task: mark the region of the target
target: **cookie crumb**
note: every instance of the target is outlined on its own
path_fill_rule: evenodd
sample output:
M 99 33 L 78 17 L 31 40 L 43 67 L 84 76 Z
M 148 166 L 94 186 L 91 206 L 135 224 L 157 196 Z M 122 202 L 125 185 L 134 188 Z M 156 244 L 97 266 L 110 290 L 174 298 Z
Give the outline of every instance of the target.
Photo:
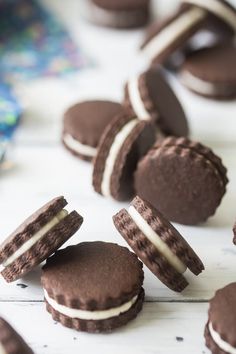
M 29 286 L 22 283 L 19 283 L 15 285 L 17 285 L 17 286 L 23 289 L 27 288 Z
M 176 339 L 178 342 L 183 342 L 184 340 L 184 338 L 182 337 L 177 336 Z

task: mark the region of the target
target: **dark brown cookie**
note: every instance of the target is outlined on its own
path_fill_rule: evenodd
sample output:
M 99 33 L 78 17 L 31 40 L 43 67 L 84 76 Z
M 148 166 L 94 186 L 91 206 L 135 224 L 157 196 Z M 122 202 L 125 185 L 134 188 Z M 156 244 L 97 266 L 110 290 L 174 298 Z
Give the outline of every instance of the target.
M 194 6 L 187 6 L 189 5 L 181 7 L 173 14 L 162 21 L 157 21 L 148 28 L 144 42 L 141 47 L 141 50 L 144 56 L 153 64 L 164 64 L 174 52 L 183 47 L 192 36 L 201 28 L 202 28 L 206 21 L 206 11 L 205 11 Z
M 189 132 L 186 116 L 180 103 L 161 71 L 156 68 L 152 68 L 137 77 L 129 80 L 125 87 L 125 94 L 124 105 L 129 114 L 135 115 L 139 120 L 150 120 L 155 123 L 159 132 L 163 135 L 183 136 L 187 136 Z
M 77 156 L 85 160 L 90 161 L 96 156 L 98 143 L 104 131 L 107 126 L 117 114 L 121 113 L 123 109 L 121 105 L 118 103 L 110 101 L 95 100 L 91 101 L 85 101 L 77 104 L 69 108 L 64 115 L 64 125 L 63 129 L 62 140 L 67 149 Z
M 144 297 L 144 292 L 142 288 L 144 274 L 143 276 L 142 264 L 135 255 L 126 248 L 111 243 L 99 242 L 86 242 L 58 251 L 55 255 L 48 259 L 46 264 L 43 268 L 42 279 L 42 283 L 45 293 L 45 299 L 48 311 L 51 313 L 54 319 L 60 321 L 63 325 L 78 330 L 90 332 L 105 332 L 110 331 L 126 323 L 137 316 L 138 312 L 141 310 Z
M 233 229 L 234 237 L 234 238 L 233 241 L 236 246 L 236 222 Z
M 232 283 L 227 286 L 217 291 L 214 297 L 210 302 L 209 312 L 208 314 L 209 318 L 205 328 L 205 334 L 206 344 L 213 354 L 220 354 L 235 353 L 236 349 L 236 339 L 235 335 L 236 321 L 236 314 L 235 310 L 236 302 L 236 283 Z
M 234 37 L 236 33 L 236 10 L 235 6 L 231 5 L 229 1 L 225 0 L 207 0 L 209 1 L 201 0 L 182 0 L 183 5 L 192 5 L 197 7 L 206 11 L 208 15 L 208 19 L 206 25 L 208 28 L 220 33 L 224 33 L 224 35 Z
M 84 219 L 75 211 L 69 213 L 63 208 L 67 205 L 67 201 L 62 197 L 58 197 L 49 202 L 32 215 L 10 235 L 0 247 L 0 263 L 3 269 L 2 269 L 1 273 L 7 282 L 12 282 L 23 276 L 46 259 L 65 243 L 80 227 Z
M 0 349 L 1 353 L 12 354 L 33 354 L 33 352 L 28 346 L 19 334 L 11 327 L 9 323 L 7 323 L 4 319 L 0 318 Z M 2 351 L 1 350 L 2 347 Z
M 93 176 L 93 184 L 95 191 L 104 196 L 113 198 L 117 200 L 128 200 L 134 195 L 133 180 L 133 174 L 140 158 L 145 155 L 149 148 L 154 144 L 156 136 L 155 130 L 152 123 L 138 120 L 134 118 L 129 118 L 127 115 L 123 114 L 119 116 L 108 126 L 101 139 L 96 158 L 95 157 Z
M 199 143 L 193 142 L 185 138 L 166 138 L 162 144 L 158 144 L 153 148 L 149 152 L 139 163 L 135 175 L 135 186 L 137 195 L 148 201 L 157 208 L 170 220 L 181 224 L 194 225 L 205 221 L 214 214 L 222 199 L 226 191 L 226 186 L 228 182 L 227 175 L 227 171 L 223 165 L 221 159 L 216 156 L 211 150 Z
M 128 210 L 123 209 L 113 217 L 114 224 L 119 232 L 138 256 L 145 264 L 166 286 L 175 291 L 181 292 L 188 284 L 183 274 L 188 267 L 196 276 L 204 270 L 203 264 L 196 254 L 175 228 L 169 223 L 162 214 L 148 203 L 144 201 L 138 196 L 132 202 Z
M 183 65 L 180 76 L 182 83 L 191 90 L 201 95 L 217 99 L 231 99 L 236 97 L 236 48 L 231 44 L 226 45 L 222 44 L 214 47 L 201 49 L 188 56 Z
M 147 24 L 149 20 L 150 16 L 150 0 L 89 0 L 89 9 L 90 13 L 89 16 L 91 21 L 99 25 L 116 28 L 130 28 L 141 27 Z

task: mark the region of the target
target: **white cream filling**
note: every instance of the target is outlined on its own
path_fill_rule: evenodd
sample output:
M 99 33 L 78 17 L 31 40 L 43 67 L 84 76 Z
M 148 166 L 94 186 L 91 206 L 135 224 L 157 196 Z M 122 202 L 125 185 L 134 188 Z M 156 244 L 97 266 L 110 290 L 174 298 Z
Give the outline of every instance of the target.
M 138 119 L 143 120 L 149 120 L 151 119 L 151 115 L 150 114 L 146 109 L 143 101 L 140 94 L 139 87 L 139 78 L 137 77 L 130 80 L 129 80 L 128 84 L 128 88 L 129 98 L 134 112 Z
M 69 134 L 65 134 L 63 138 L 64 141 L 67 146 L 72 150 L 77 153 L 88 156 L 88 157 L 92 157 L 96 156 L 97 150 L 97 149 L 88 145 L 83 144 L 76 140 Z
M 1 343 L 0 344 L 0 354 L 7 354 L 6 350 L 5 349 Z
M 200 79 L 188 72 L 183 72 L 181 75 L 181 82 L 187 87 L 192 90 L 202 94 L 212 95 L 216 92 L 216 88 L 214 84 L 211 83 Z
M 56 225 L 68 215 L 67 211 L 63 209 L 52 219 L 28 240 L 12 255 L 1 265 L 4 267 L 6 267 L 13 263 L 14 261 L 20 257 L 26 252 L 29 250 L 40 240 Z
M 217 0 L 185 0 L 185 2 L 202 7 L 208 10 L 213 13 L 218 17 L 219 17 L 223 20 L 228 23 L 228 25 L 232 27 L 232 28 L 236 33 L 236 16 L 235 12 L 221 2 Z
M 135 208 L 136 207 L 130 206 L 128 210 L 129 215 L 141 231 L 147 238 L 166 259 L 176 271 L 182 274 L 186 271 L 187 267 L 186 266 L 171 250 L 167 245 L 161 238 L 151 227 Z
M 111 146 L 108 156 L 106 160 L 103 176 L 101 186 L 101 190 L 102 194 L 106 197 L 110 197 L 111 196 L 110 185 L 111 178 L 116 160 L 118 156 L 119 152 L 125 141 L 134 128 L 139 122 L 139 121 L 135 119 L 130 121 L 121 129 L 121 130 L 116 136 Z
M 53 309 L 61 313 L 62 314 L 71 318 L 75 318 L 83 320 L 103 320 L 118 316 L 123 313 L 127 312 L 135 303 L 137 300 L 138 296 L 133 297 L 131 300 L 126 303 L 125 303 L 118 307 L 109 309 L 108 310 L 92 311 L 83 310 L 70 308 L 66 306 L 57 303 L 54 299 L 50 298 L 46 290 L 44 288 L 44 295 L 46 300 Z
M 212 338 L 216 344 L 217 344 L 220 349 L 230 354 L 236 354 L 236 348 L 233 347 L 228 343 L 223 340 L 222 339 L 218 333 L 213 329 L 212 323 L 209 323 L 208 327 Z
M 196 7 L 179 16 L 179 17 L 165 28 L 152 39 L 150 41 L 143 50 L 143 52 L 147 57 L 151 62 L 155 57 L 159 55 L 167 48 L 178 38 L 180 37 L 201 20 L 206 16 L 206 11 L 202 9 Z

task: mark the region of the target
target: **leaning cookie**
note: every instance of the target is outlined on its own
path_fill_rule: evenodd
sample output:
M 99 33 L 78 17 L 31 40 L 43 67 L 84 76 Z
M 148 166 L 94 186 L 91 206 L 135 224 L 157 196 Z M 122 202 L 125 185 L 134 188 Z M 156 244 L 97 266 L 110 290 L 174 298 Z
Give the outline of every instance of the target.
M 161 144 L 157 143 L 139 163 L 135 175 L 135 184 L 136 194 L 149 202 L 159 210 L 170 220 L 181 224 L 194 225 L 204 222 L 214 214 L 222 199 L 226 191 L 226 186 L 228 182 L 226 169 L 222 163 L 221 159 L 217 156 L 208 148 L 196 142 L 191 141 L 186 138 L 170 138 L 165 139 Z
M 25 342 L 21 336 L 11 327 L 9 323 L 7 323 L 4 319 L 0 318 L 0 353 L 3 354 L 33 354 L 33 352 Z
M 213 354 L 236 354 L 236 342 L 235 338 L 236 322 L 236 314 L 235 310 L 236 302 L 236 283 L 232 283 L 227 286 L 217 291 L 214 297 L 210 302 L 209 312 L 208 314 L 209 318 L 205 328 L 205 338 L 207 346 Z
M 192 5 L 200 9 L 205 11 L 208 15 L 208 19 L 206 23 L 206 26 L 211 28 L 215 31 L 218 27 L 218 31 L 223 32 L 229 36 L 235 37 L 236 33 L 236 9 L 234 5 L 229 2 L 231 1 L 223 0 L 181 0 L 183 5 Z
M 119 232 L 138 256 L 145 264 L 166 286 L 175 291 L 180 292 L 184 290 L 188 284 L 184 274 L 188 267 L 195 275 L 200 274 L 204 269 L 203 263 L 189 245 L 172 225 L 165 218 L 162 214 L 148 203 L 144 201 L 138 196 L 132 202 L 128 210 L 123 209 L 113 217 L 114 224 Z
M 206 19 L 206 13 L 204 10 L 191 6 L 185 6 L 179 8 L 176 12 L 162 21 L 159 20 L 151 25 L 148 29 L 143 43 L 141 47 L 141 52 L 146 59 L 151 63 L 156 64 L 165 64 L 169 57 L 179 49 L 184 47 L 188 40 L 202 27 Z
M 156 125 L 158 132 L 163 135 L 183 136 L 187 136 L 189 132 L 188 124 L 186 116 L 181 104 L 165 78 L 163 73 L 157 68 L 152 68 L 147 71 L 129 80 L 125 87 L 125 91 L 124 106 L 129 113 L 135 115 L 139 120 L 153 121 Z
M 111 197 L 117 200 L 129 200 L 134 195 L 133 180 L 133 174 L 139 160 L 155 142 L 156 136 L 155 130 L 152 123 L 150 122 L 141 121 L 135 118 L 131 118 L 125 114 L 122 114 L 117 117 L 106 129 L 101 139 L 97 155 L 94 162 L 93 179 L 93 185 L 96 192 L 106 197 Z
M 150 27 L 147 34 L 141 49 L 145 57 L 151 62 L 155 64 L 160 64 L 165 62 L 169 57 L 173 53 L 178 49 L 183 47 L 190 38 L 200 29 L 205 27 L 210 21 L 217 22 L 217 25 L 228 29 L 230 33 L 229 35 L 235 35 L 236 29 L 236 12 L 235 8 L 223 0 L 211 0 L 207 1 L 203 0 L 183 0 L 184 5 L 180 7 L 175 14 L 171 16 L 162 22 L 158 22 Z
M 44 289 L 45 299 L 48 312 L 52 315 L 53 319 L 60 322 L 63 325 L 80 331 L 93 332 L 110 332 L 116 328 L 124 325 L 136 317 L 141 310 L 144 298 L 144 291 L 142 287 L 144 275 L 143 276 L 142 264 L 135 255 L 126 248 L 115 244 L 103 242 L 84 242 L 57 252 L 55 255 L 48 259 L 46 264 L 43 268 L 42 277 L 42 285 Z
M 232 44 L 222 44 L 213 47 L 201 49 L 192 53 L 186 59 L 182 67 L 180 75 L 180 80 L 187 88 L 196 93 L 203 96 L 215 99 L 234 99 L 236 96 L 236 47 Z
M 105 129 L 115 116 L 123 111 L 121 104 L 112 101 L 96 100 L 92 100 L 88 101 L 84 101 L 74 105 L 67 110 L 64 116 L 62 140 L 66 148 L 75 155 L 85 160 L 90 161 L 96 156 L 98 143 Z
M 150 18 L 150 0 L 112 0 L 114 1 L 106 0 L 88 0 L 88 16 L 90 20 L 96 24 L 103 26 L 115 28 L 120 29 L 125 28 L 127 29 L 132 28 L 141 27 L 147 24 Z
M 0 263 L 2 268 L 1 273 L 7 282 L 12 282 L 22 277 L 46 259 L 65 243 L 80 227 L 84 219 L 75 211 L 69 213 L 63 208 L 68 204 L 64 197 L 59 197 L 52 200 L 33 214 L 10 235 L 0 247 Z

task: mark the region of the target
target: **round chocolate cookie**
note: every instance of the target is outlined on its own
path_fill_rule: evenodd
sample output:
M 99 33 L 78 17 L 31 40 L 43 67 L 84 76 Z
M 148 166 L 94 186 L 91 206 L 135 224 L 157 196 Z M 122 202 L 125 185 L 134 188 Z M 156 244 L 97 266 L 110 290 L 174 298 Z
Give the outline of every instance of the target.
M 63 208 L 67 205 L 67 201 L 62 197 L 58 197 L 46 204 L 32 215 L 13 232 L 0 247 L 0 255 L 1 273 L 7 282 L 12 282 L 22 277 L 46 259 L 65 243 L 80 227 L 84 219 L 75 211 L 69 213 Z
M 150 16 L 150 0 L 89 0 L 89 9 L 90 13 L 89 16 L 91 21 L 99 25 L 111 27 L 119 29 L 120 28 L 132 28 L 141 27 L 147 24 L 149 20 Z
M 0 318 L 0 353 L 5 354 L 33 354 L 33 352 L 28 346 L 22 338 L 4 319 Z
M 124 105 L 130 115 L 135 115 L 138 119 L 143 120 L 152 121 L 156 124 L 158 132 L 164 135 L 187 136 L 189 131 L 186 116 L 180 103 L 161 71 L 155 68 L 152 68 L 136 77 L 128 81 L 125 87 L 125 94 Z
M 156 139 L 156 134 L 153 124 L 150 122 L 141 121 L 135 118 L 130 118 L 125 114 L 117 116 L 117 117 L 107 128 L 100 142 L 97 155 L 94 162 L 93 181 L 93 185 L 96 192 L 106 197 L 111 197 L 117 200 L 128 200 L 134 195 L 133 180 L 133 174 L 140 158 L 145 155 L 148 150 L 154 143 Z
M 236 351 L 236 314 L 235 310 L 236 302 L 236 283 L 231 283 L 222 289 L 218 290 L 215 295 L 213 299 L 210 301 L 210 305 L 208 314 L 209 318 L 205 328 L 205 334 L 206 344 L 213 354 L 227 354 L 231 353 L 234 354 Z
M 205 24 L 206 18 L 206 11 L 194 6 L 181 6 L 176 12 L 165 19 L 161 21 L 159 20 L 153 23 L 148 29 L 143 43 L 141 47 L 141 50 L 144 56 L 153 64 L 161 64 L 166 63 L 170 56 L 179 49 L 184 47 L 188 40 Z
M 214 154 L 210 149 L 204 146 L 199 143 L 193 142 L 185 138 L 167 138 L 162 143 L 154 146 L 144 158 L 139 162 L 135 175 L 135 186 L 137 195 L 151 203 L 159 210 L 170 220 L 181 224 L 194 225 L 205 221 L 214 214 L 222 199 L 226 191 L 226 186 L 228 182 L 226 169 L 223 165 L 221 159 Z
M 144 298 L 144 291 L 142 287 L 144 275 L 143 276 L 142 264 L 135 255 L 126 248 L 115 244 L 102 242 L 86 242 L 58 251 L 55 255 L 48 259 L 46 264 L 43 268 L 42 279 L 42 285 L 44 289 L 46 303 L 48 312 L 52 314 L 53 319 L 62 323 L 63 325 L 77 330 L 89 332 L 107 332 L 112 330 L 125 324 L 136 317 L 142 306 Z
M 112 218 L 117 229 L 130 246 L 138 256 L 145 264 L 166 286 L 175 291 L 180 292 L 185 289 L 188 283 L 183 274 L 188 268 L 196 275 L 200 274 L 204 269 L 204 265 L 189 245 L 179 233 L 165 218 L 162 214 L 148 203 L 144 201 L 138 196 L 132 202 L 128 210 L 123 209 Z
M 236 97 L 236 47 L 230 44 L 226 45 L 222 44 L 209 48 L 200 49 L 188 56 L 182 67 L 180 78 L 183 84 L 189 89 L 198 94 L 208 97 L 218 99 L 231 99 Z
M 120 103 L 109 101 L 96 100 L 92 101 L 85 101 L 77 104 L 69 108 L 64 115 L 64 124 L 62 140 L 66 148 L 70 150 L 72 153 L 85 160 L 90 161 L 96 156 L 98 143 L 106 127 L 116 115 L 121 113 L 123 109 Z

